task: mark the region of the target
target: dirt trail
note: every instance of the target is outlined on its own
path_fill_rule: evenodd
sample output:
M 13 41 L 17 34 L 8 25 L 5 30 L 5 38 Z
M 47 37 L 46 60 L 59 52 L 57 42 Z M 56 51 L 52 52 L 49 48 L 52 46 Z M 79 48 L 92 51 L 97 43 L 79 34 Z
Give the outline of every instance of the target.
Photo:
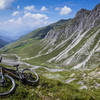
M 51 72 L 57 72 L 64 71 L 64 69 L 59 69 L 61 68 L 57 69 L 53 69 L 42 66 L 38 66 L 27 63 L 23 61 L 21 61 L 21 57 L 17 56 L 19 55 L 13 54 L 9 54 L 12 56 L 14 56 L 18 59 L 15 59 L 5 58 L 9 55 L 5 54 L 2 54 L 3 58 L 2 63 L 8 65 L 12 66 L 18 64 L 20 64 L 21 67 L 23 65 L 31 67 L 31 69 L 34 69 L 43 68 L 48 71 Z

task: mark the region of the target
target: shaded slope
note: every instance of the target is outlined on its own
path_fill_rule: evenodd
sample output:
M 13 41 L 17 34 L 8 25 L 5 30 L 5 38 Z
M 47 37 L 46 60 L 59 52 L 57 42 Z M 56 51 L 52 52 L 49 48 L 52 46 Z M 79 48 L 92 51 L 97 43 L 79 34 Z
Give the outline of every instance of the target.
M 0 48 L 6 45 L 8 42 L 2 39 L 2 37 L 0 37 Z

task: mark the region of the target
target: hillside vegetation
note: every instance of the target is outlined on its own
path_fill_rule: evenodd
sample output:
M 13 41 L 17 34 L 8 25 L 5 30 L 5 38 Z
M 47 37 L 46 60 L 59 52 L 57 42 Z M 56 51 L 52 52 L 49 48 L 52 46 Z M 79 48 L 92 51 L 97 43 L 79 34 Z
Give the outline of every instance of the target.
M 91 87 L 95 84 L 95 83 L 90 80 L 85 83 L 85 84 L 89 85 L 88 89 L 79 89 L 79 88 L 81 84 L 77 84 L 77 86 L 76 83 L 78 83 L 79 80 L 82 81 L 82 75 L 81 77 L 82 73 L 80 72 L 78 73 L 78 71 L 66 71 L 62 73 L 63 72 L 51 73 L 49 72 L 49 75 L 48 72 L 47 72 L 42 69 L 37 69 L 39 70 L 36 70 L 39 75 L 40 79 L 39 83 L 37 85 L 29 86 L 31 85 L 21 83 L 21 81 L 17 80 L 16 81 L 16 89 L 13 93 L 9 95 L 4 97 L 0 97 L 0 99 L 5 100 L 24 100 L 22 99 L 27 100 L 99 100 L 100 98 L 100 94 L 99 96 L 100 92 L 99 89 Z M 72 73 L 78 74 L 77 75 L 73 78 L 77 77 L 76 78 L 78 77 L 78 81 L 77 79 L 72 82 L 66 83 L 64 83 L 64 81 L 57 79 L 57 74 L 64 76 L 65 76 L 67 77 L 63 77 L 67 80 L 69 79 L 69 75 L 71 79 L 72 77 L 73 79 Z M 14 67 L 3 65 L 4 67 L 8 68 L 12 68 Z M 86 72 L 84 71 L 83 73 L 87 73 L 88 75 L 89 71 L 87 72 Z M 45 75 L 42 74 L 45 72 Z M 86 78 L 84 81 L 85 82 Z M 97 70 L 96 68 L 95 70 Z M 92 69 L 91 71 L 93 71 Z M 51 77 L 50 75 L 51 74 Z M 48 75 L 50 76 L 47 76 Z

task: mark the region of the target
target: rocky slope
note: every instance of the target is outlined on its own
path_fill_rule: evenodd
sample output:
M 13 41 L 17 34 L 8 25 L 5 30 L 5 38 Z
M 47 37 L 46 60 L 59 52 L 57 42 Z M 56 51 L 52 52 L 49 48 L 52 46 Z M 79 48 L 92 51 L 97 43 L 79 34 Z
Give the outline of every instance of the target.
M 100 65 L 100 4 L 99 4 L 92 10 L 81 9 L 81 10 L 77 12 L 76 16 L 72 19 L 65 20 L 61 20 L 56 23 L 50 25 L 36 30 L 22 38 L 14 43 L 9 45 L 2 49 L 1 50 L 1 54 L 2 52 L 9 53 L 15 53 L 25 59 L 22 60 L 25 60 L 31 63 L 40 64 L 45 64 L 43 63 L 51 64 L 55 64 L 59 66 L 64 66 L 67 68 L 90 68 L 95 67 Z

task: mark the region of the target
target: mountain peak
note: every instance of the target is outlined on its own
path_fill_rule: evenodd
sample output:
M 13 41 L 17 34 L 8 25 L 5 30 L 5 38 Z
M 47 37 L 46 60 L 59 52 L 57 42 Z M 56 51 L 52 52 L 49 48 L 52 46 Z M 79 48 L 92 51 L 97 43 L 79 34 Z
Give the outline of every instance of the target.
M 98 4 L 97 4 L 95 8 L 100 8 L 100 3 Z
M 99 9 L 100 11 L 100 3 L 97 5 L 96 6 L 94 9 L 94 10 L 98 10 Z
M 89 15 L 89 13 L 92 11 L 85 9 L 81 8 L 83 9 L 81 9 L 77 12 L 76 17 L 78 16 Z

